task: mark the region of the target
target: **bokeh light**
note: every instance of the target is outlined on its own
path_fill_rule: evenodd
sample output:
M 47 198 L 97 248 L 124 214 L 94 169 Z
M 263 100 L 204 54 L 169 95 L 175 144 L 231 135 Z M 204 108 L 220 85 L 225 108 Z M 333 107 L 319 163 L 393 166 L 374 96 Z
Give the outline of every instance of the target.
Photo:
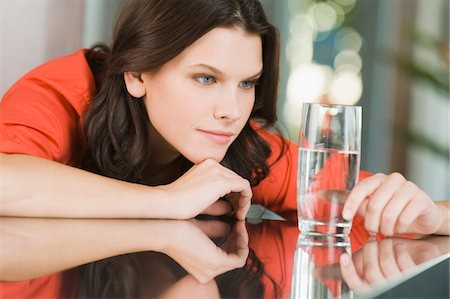
M 359 100 L 361 96 L 363 90 L 362 79 L 360 74 L 350 71 L 342 71 L 334 73 L 336 74 L 332 79 L 328 95 L 328 99 L 330 103 L 335 104 L 355 105 Z
M 362 46 L 363 41 L 361 35 L 354 29 L 350 27 L 342 27 L 344 28 L 340 28 L 336 34 L 335 41 L 335 45 L 334 45 L 336 50 L 339 51 L 347 49 L 351 49 L 357 52 L 359 52 Z
M 333 71 L 331 67 L 325 65 L 321 65 L 313 63 L 309 63 L 307 64 L 300 64 L 293 70 L 288 80 L 287 89 L 288 99 L 297 100 L 316 100 L 322 97 L 328 90 L 331 79 L 333 76 Z
M 287 97 L 283 111 L 283 118 L 289 129 L 290 134 L 296 137 L 298 133 L 299 128 L 302 105 L 305 102 L 320 102 L 323 97 L 327 92 L 333 76 L 333 71 L 331 67 L 312 63 L 305 63 L 297 66 L 292 72 L 289 78 L 287 86 Z
M 329 31 L 335 27 L 338 19 L 337 14 L 335 9 L 327 3 L 322 2 L 311 5 L 309 10 L 309 14 L 313 17 L 315 22 L 315 26 L 318 31 L 323 32 Z
M 357 1 L 358 0 L 334 0 L 334 2 L 340 6 L 344 11 L 347 14 L 354 8 Z
M 344 71 L 348 71 L 356 73 L 360 73 L 362 66 L 362 59 L 360 55 L 356 51 L 352 50 L 344 50 L 339 52 L 336 56 L 334 60 L 334 67 L 336 71 L 337 72 Z
M 289 36 L 286 47 L 286 55 L 291 70 L 288 78 L 286 100 L 283 107 L 282 117 L 291 135 L 297 137 L 302 106 L 304 102 L 327 102 L 337 104 L 354 105 L 360 100 L 363 89 L 361 71 L 363 66 L 360 53 L 363 43 L 361 35 L 352 27 L 342 25 L 345 21 L 348 13 L 353 10 L 356 4 L 357 0 L 330 0 L 326 1 L 310 0 L 289 0 L 289 7 L 293 13 L 289 28 Z M 317 47 L 329 47 L 327 49 Z

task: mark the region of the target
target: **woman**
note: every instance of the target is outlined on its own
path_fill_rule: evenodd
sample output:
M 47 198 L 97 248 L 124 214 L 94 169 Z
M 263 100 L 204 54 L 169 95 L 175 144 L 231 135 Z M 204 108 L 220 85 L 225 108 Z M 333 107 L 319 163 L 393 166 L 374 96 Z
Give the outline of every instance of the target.
M 279 49 L 277 31 L 268 21 L 258 1 L 237 0 L 233 1 L 150 1 L 131 1 L 124 9 L 117 23 L 111 49 L 83 50 L 48 63 L 32 71 L 20 80 L 5 94 L 1 103 L 1 192 L 0 214 L 12 216 L 158 218 L 186 219 L 202 214 L 221 215 L 233 213 L 239 219 L 244 219 L 251 202 L 260 203 L 292 220 L 296 220 L 296 148 L 269 130 L 275 126 Z M 399 232 L 448 234 L 448 206 L 434 204 L 424 192 L 398 174 L 387 176 L 380 174 L 363 180 L 353 191 L 346 208 L 346 218 L 353 218 L 357 211 L 366 216 L 365 225 L 371 231 L 380 231 L 388 235 Z

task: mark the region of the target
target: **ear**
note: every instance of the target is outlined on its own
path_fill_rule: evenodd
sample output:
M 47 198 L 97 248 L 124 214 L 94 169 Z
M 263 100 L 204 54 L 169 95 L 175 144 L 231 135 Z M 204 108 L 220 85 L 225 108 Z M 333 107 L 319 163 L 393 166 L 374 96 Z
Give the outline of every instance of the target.
M 136 98 L 140 98 L 146 95 L 146 91 L 145 86 L 140 73 L 132 72 L 125 72 L 124 75 L 124 79 L 128 93 L 134 97 Z

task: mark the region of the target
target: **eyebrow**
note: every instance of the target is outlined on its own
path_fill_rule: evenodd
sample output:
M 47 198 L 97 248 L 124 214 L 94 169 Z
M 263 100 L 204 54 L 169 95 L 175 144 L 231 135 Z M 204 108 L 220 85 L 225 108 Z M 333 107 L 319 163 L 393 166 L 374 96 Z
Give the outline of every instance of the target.
M 223 72 L 216 68 L 210 65 L 201 63 L 200 64 L 192 65 L 189 67 L 198 68 L 204 68 L 209 70 L 214 73 L 218 75 L 223 75 Z M 262 68 L 259 72 L 252 76 L 247 77 L 249 78 L 249 79 L 258 77 L 263 73 L 263 69 Z

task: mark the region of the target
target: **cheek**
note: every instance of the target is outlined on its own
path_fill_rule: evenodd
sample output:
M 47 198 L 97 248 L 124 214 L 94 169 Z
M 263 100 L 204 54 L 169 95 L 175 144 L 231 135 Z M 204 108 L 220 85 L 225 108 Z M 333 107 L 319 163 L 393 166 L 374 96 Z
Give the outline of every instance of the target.
M 245 100 L 241 106 L 242 120 L 246 122 L 249 118 L 253 109 L 255 101 L 254 97 L 251 99 L 247 99 L 246 102 Z
M 196 98 L 185 88 L 181 88 L 179 84 L 178 87 L 174 88 L 159 89 L 152 92 L 146 100 L 146 107 L 149 118 L 153 126 L 163 137 L 165 139 L 173 145 L 180 140 L 184 140 L 185 137 L 187 137 L 190 130 L 203 115 L 203 107 L 197 103 Z
M 190 101 L 186 97 L 186 93 L 182 92 L 185 89 L 179 86 L 179 84 L 168 85 L 168 83 L 164 81 L 157 81 L 153 86 L 148 93 L 145 101 L 147 108 L 148 113 L 151 120 L 169 119 L 173 119 L 178 117 L 184 111 L 189 108 L 188 102 Z

